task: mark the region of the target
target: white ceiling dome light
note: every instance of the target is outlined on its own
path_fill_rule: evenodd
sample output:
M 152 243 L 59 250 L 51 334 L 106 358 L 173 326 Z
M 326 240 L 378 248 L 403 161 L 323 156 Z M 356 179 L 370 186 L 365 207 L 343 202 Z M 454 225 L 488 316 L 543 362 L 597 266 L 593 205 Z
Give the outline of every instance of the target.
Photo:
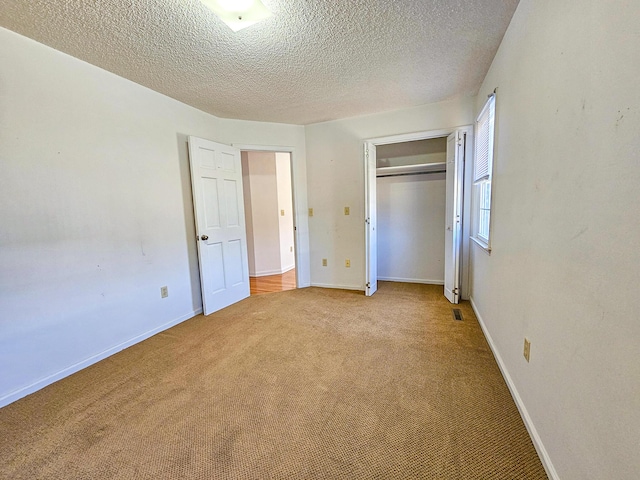
M 201 0 L 202 3 L 209 8 L 226 24 L 235 32 L 266 19 L 272 15 L 265 5 L 259 0 Z

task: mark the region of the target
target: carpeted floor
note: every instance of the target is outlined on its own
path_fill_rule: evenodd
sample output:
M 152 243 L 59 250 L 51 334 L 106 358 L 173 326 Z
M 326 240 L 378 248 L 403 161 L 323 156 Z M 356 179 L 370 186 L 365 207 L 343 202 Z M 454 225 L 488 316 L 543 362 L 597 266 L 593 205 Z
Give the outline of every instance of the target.
M 460 305 L 465 321 L 456 321 L 440 287 L 410 284 L 381 283 L 379 292 L 369 299 L 360 292 L 309 288 L 252 297 L 209 317 L 198 316 L 0 410 L 0 479 L 338 479 L 547 479 L 545 472 L 469 305 Z

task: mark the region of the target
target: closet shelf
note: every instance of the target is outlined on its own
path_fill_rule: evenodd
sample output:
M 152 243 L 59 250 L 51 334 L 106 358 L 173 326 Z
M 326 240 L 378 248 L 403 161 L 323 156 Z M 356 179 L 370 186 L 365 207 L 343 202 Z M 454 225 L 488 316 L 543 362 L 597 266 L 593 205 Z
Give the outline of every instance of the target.
M 381 177 L 424 174 L 438 173 L 442 173 L 446 171 L 446 162 L 438 162 L 436 163 L 432 163 L 409 165 L 376 168 L 376 176 Z

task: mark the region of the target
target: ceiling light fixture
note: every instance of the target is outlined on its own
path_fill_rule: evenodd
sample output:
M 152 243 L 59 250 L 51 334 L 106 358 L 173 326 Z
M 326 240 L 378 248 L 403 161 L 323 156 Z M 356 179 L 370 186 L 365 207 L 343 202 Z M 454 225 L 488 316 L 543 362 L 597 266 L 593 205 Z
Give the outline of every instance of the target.
M 202 3 L 209 8 L 226 24 L 235 32 L 266 19 L 272 15 L 265 5 L 259 0 L 201 0 Z

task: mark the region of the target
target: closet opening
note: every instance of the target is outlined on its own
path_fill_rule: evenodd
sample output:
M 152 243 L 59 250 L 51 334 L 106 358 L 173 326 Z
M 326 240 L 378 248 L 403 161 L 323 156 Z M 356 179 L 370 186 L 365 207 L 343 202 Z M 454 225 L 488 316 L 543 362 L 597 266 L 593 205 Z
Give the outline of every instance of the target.
M 444 234 L 446 198 L 446 158 L 447 136 L 377 146 L 376 170 L 377 238 L 377 252 L 378 280 L 402 282 L 444 285 L 445 238 Z
M 468 273 L 468 225 L 463 223 L 463 212 L 469 212 L 469 200 L 464 196 L 465 184 L 465 158 L 471 158 L 472 144 L 472 126 L 390 136 L 364 140 L 365 200 L 365 293 L 368 297 L 376 293 L 378 280 L 418 283 L 442 284 L 444 296 L 455 305 L 465 296 Z

